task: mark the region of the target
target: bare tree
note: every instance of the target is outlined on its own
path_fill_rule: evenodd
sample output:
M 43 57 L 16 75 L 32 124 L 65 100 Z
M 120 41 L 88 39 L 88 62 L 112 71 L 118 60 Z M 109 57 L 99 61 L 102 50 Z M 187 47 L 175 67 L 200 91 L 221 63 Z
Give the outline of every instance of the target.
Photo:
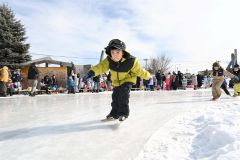
M 159 70 L 163 73 L 165 73 L 170 69 L 171 59 L 165 55 L 160 55 L 162 56 L 159 56 L 155 58 L 150 58 L 150 61 L 148 65 L 148 69 L 151 73 L 155 73 Z

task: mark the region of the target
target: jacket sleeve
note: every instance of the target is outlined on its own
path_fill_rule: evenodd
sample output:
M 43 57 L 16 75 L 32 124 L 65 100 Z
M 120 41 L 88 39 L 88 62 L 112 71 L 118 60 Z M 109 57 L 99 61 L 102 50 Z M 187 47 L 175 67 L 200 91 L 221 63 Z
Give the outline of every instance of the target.
M 131 72 L 135 74 L 137 76 L 142 78 L 146 80 L 149 80 L 151 76 L 149 72 L 147 71 L 142 67 L 141 66 L 138 60 L 139 59 L 135 59 L 134 64 L 131 70 Z
M 234 78 L 235 76 L 231 73 L 225 70 L 224 71 L 224 76 L 231 77 L 229 78 Z
M 104 73 L 108 70 L 109 70 L 109 62 L 107 58 L 104 59 L 104 60 L 95 66 L 90 69 L 93 71 L 94 71 L 94 76 L 97 76 Z
M 36 74 L 38 75 L 39 73 L 39 71 L 37 67 L 34 68 Z

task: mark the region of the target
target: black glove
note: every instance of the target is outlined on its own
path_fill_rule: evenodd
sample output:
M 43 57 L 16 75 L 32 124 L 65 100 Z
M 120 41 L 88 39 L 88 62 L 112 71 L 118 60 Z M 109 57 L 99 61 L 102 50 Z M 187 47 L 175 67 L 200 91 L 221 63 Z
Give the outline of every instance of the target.
M 87 82 L 88 79 L 94 77 L 95 74 L 94 71 L 90 70 L 88 73 L 83 76 L 82 80 L 84 83 Z

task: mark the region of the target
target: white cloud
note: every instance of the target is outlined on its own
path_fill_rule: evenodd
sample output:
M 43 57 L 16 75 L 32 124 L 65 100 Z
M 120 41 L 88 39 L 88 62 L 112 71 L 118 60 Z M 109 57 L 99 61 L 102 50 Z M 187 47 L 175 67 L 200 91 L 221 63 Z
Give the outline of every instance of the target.
M 238 20 L 240 0 L 231 0 L 227 1 L 223 0 L 200 0 L 196 1 L 188 0 L 172 0 L 166 1 L 162 0 L 158 1 L 150 0 L 123 0 L 117 1 L 111 0 L 107 1 L 87 0 L 75 1 L 71 0 L 49 1 L 32 1 L 28 0 L 24 3 L 20 0 L 13 0 L 8 2 L 10 6 L 15 12 L 18 18 L 20 18 L 27 28 L 28 40 L 31 44 L 31 52 L 35 53 L 72 56 L 85 57 L 99 57 L 100 52 L 112 38 L 119 38 L 126 42 L 128 49 L 136 56 L 142 58 L 146 58 L 164 53 L 171 56 L 174 61 L 184 63 L 184 61 L 193 61 L 189 68 L 196 68 L 193 70 L 205 69 L 206 65 L 201 68 L 201 64 L 210 63 L 216 60 L 226 61 L 230 61 L 230 54 L 234 48 L 239 48 L 240 24 Z M 97 63 L 97 61 L 88 61 L 91 63 Z M 77 59 L 77 63 L 84 62 Z M 199 67 L 194 67 L 197 62 Z
M 139 17 L 137 19 L 141 24 L 141 29 L 149 35 L 157 37 L 165 37 L 171 39 L 170 47 L 174 48 L 181 53 L 185 54 L 186 58 L 193 59 L 197 58 L 204 59 L 197 55 L 199 55 L 211 58 L 218 57 L 221 59 L 225 58 L 226 54 L 236 47 L 238 47 L 238 38 L 240 33 L 238 29 L 240 24 L 237 21 L 237 16 L 239 12 L 236 7 L 239 6 L 240 2 L 236 1 L 224 1 L 214 0 L 210 1 L 206 0 L 197 1 L 185 0 L 180 1 L 172 0 L 173 3 L 162 1 L 162 3 L 156 4 L 152 1 L 148 2 L 146 1 L 142 3 L 147 5 L 140 5 L 137 9 Z M 140 2 L 135 1 L 134 6 L 136 6 Z

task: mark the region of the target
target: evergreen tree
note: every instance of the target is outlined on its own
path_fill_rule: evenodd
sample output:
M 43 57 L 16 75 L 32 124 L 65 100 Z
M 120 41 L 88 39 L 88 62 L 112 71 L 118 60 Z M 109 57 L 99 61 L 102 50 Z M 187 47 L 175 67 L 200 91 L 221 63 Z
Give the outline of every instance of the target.
M 26 43 L 25 42 L 27 38 L 25 35 L 26 34 L 24 26 L 22 25 L 20 21 L 15 19 L 15 15 L 11 9 L 5 4 L 0 5 L 0 63 L 1 65 L 5 65 L 11 68 L 16 68 L 18 64 L 31 60 L 31 57 L 28 53 L 28 52 L 30 45 Z

